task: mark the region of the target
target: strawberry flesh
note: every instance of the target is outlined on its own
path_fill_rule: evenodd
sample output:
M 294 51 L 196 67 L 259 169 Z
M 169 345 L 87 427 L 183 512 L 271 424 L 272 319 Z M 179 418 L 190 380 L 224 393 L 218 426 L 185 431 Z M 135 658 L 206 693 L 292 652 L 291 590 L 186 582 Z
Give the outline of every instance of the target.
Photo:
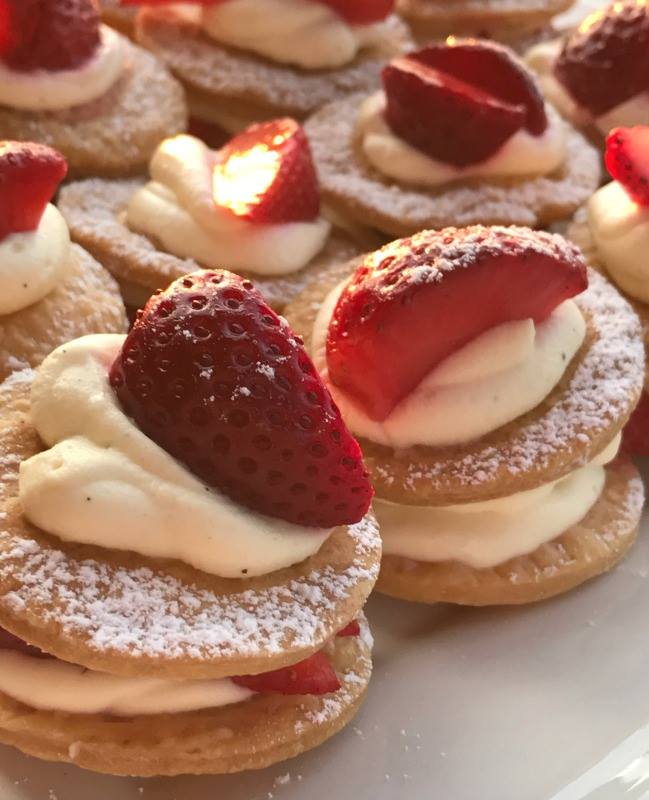
M 354 620 L 351 622 L 337 633 L 337 637 L 355 637 L 360 635 L 360 626 L 358 621 Z
M 372 493 L 358 443 L 352 437 L 302 345 L 286 323 L 267 304 L 251 282 L 226 271 L 200 271 L 176 280 L 167 290 L 154 296 L 140 313 L 110 371 L 110 381 L 124 409 L 144 433 L 184 464 L 199 478 L 241 504 L 260 513 L 305 526 L 326 528 L 358 522 L 368 510 Z
M 53 196 L 59 184 L 67 173 L 67 164 L 63 156 L 57 151 L 44 145 L 25 142 L 0 141 L 0 241 L 12 233 L 31 231 L 37 228 L 46 206 Z
M 94 55 L 100 43 L 100 19 L 98 10 L 92 0 L 0 0 L 0 59 L 13 70 L 27 72 L 38 70 L 58 71 L 78 68 Z
M 649 126 L 635 126 L 631 128 L 616 128 L 611 131 L 607 139 L 606 145 L 605 162 L 610 175 L 622 185 L 629 196 L 637 203 L 642 206 L 649 206 Z
M 543 100 L 530 73 L 510 51 L 499 45 L 484 41 L 451 39 L 446 43 L 429 46 L 408 56 L 395 59 L 382 71 L 386 99 L 386 121 L 395 134 L 431 157 L 459 167 L 482 162 L 497 152 L 516 131 L 524 128 L 534 135 L 540 135 L 548 127 Z
M 554 74 L 576 102 L 595 116 L 603 114 L 616 106 L 649 89 L 649 12 L 647 0 L 618 0 L 602 11 L 598 11 L 589 16 L 576 31 L 565 40 L 562 50 L 555 64 Z
M 289 695 L 322 695 L 338 691 L 341 685 L 331 662 L 325 653 L 320 651 L 300 662 L 291 666 L 253 676 L 236 676 L 232 678 L 235 683 L 256 692 Z
M 317 177 L 308 141 L 303 129 L 295 120 L 284 118 L 254 125 L 235 137 L 218 152 L 213 175 L 213 195 L 217 205 L 227 208 L 238 217 L 259 224 L 277 224 L 315 220 L 319 214 L 320 200 Z
M 327 362 L 331 382 L 353 399 L 374 420 L 383 421 L 440 362 L 489 329 L 509 321 L 531 318 L 537 323 L 543 321 L 561 302 L 582 292 L 587 286 L 586 265 L 578 249 L 560 236 L 519 228 L 473 226 L 462 229 L 449 228 L 439 231 L 424 231 L 408 239 L 399 240 L 368 256 L 344 289 L 333 312 L 327 339 Z
M 643 456 L 649 456 L 649 394 L 645 391 L 643 391 L 638 405 L 632 414 L 627 424 L 623 430 L 623 434 L 621 450 L 630 455 Z

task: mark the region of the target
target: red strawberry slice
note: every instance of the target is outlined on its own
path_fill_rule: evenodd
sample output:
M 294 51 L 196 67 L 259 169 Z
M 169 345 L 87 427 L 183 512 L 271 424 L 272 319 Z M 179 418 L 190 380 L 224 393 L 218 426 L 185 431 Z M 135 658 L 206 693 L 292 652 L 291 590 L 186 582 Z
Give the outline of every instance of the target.
M 635 126 L 631 128 L 614 128 L 607 138 L 605 158 L 606 167 L 613 178 L 623 185 L 629 196 L 637 203 L 642 206 L 649 206 L 649 126 Z
M 531 318 L 540 323 L 562 302 L 587 288 L 586 265 L 578 249 L 558 235 L 523 228 L 474 226 L 462 229 L 449 228 L 439 231 L 424 231 L 408 239 L 398 240 L 369 255 L 345 288 L 338 301 L 328 329 L 327 360 L 331 382 L 354 399 L 373 420 L 383 420 L 442 361 L 488 329 L 509 321 Z
M 267 224 L 312 221 L 318 216 L 320 205 L 318 183 L 310 149 L 305 133 L 299 124 L 290 117 L 254 125 L 235 137 L 219 152 L 213 175 L 213 193 L 216 204 L 231 210 L 235 215 L 254 223 Z
M 200 271 L 176 280 L 167 290 L 152 297 L 138 317 L 110 371 L 110 381 L 122 405 L 141 430 L 204 481 L 241 504 L 259 512 L 302 525 L 326 528 L 359 521 L 368 510 L 372 493 L 358 444 L 352 437 L 302 345 L 284 320 L 271 310 L 252 283 L 226 271 Z
M 484 161 L 498 151 L 517 130 L 525 128 L 534 135 L 540 135 L 548 126 L 543 100 L 530 73 L 509 50 L 495 43 L 451 38 L 446 43 L 429 46 L 410 55 L 393 60 L 383 71 L 383 80 L 386 96 L 386 120 L 393 131 L 413 146 L 434 158 L 460 167 Z
M 375 23 L 384 20 L 394 10 L 395 0 L 317 0 L 317 1 L 330 7 L 334 10 L 349 23 L 360 25 Z
M 360 626 L 358 621 L 354 620 L 351 622 L 337 633 L 337 637 L 355 637 L 360 635 Z
M 54 657 L 33 646 L 3 628 L 0 628 L 0 650 L 10 650 L 41 659 L 50 659 Z
M 79 67 L 92 57 L 100 43 L 100 19 L 98 10 L 92 0 L 0 0 L 0 59 L 14 70 L 23 71 L 45 70 L 54 71 L 73 69 Z
M 256 692 L 289 695 L 321 695 L 335 692 L 340 689 L 341 685 L 330 660 L 324 652 L 320 651 L 300 662 L 291 666 L 253 676 L 236 676 L 232 678 L 235 683 Z
M 64 158 L 58 151 L 43 145 L 25 142 L 0 141 L 0 241 L 12 233 L 31 231 L 37 228 L 46 206 L 53 196 L 59 184 L 67 173 L 67 164 Z
M 638 94 L 649 90 L 649 11 L 647 0 L 617 0 L 602 11 L 598 11 L 589 16 L 573 34 L 566 39 L 554 69 L 556 77 L 567 89 L 577 103 L 587 109 L 595 116 L 600 115 Z
M 649 456 L 649 394 L 644 390 L 637 406 L 624 429 L 621 449 L 629 455 L 645 456 Z

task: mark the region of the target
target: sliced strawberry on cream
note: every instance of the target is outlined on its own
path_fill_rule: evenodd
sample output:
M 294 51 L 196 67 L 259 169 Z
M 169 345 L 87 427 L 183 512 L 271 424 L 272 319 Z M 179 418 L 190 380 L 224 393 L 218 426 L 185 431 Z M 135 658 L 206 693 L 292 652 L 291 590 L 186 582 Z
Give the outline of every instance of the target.
M 649 457 L 649 395 L 645 389 L 642 394 L 638 405 L 631 416 L 623 431 L 622 443 L 621 446 L 622 451 L 630 455 Z
M 255 692 L 288 695 L 320 695 L 335 692 L 342 687 L 329 658 L 322 650 L 304 660 L 293 665 L 270 672 L 252 676 L 237 676 L 232 678 L 233 682 Z
M 337 633 L 337 637 L 354 637 L 360 635 L 360 625 L 358 621 L 354 620 L 351 622 Z
M 632 128 L 616 128 L 609 134 L 606 145 L 605 164 L 612 178 L 622 184 L 628 195 L 639 205 L 645 207 L 649 206 L 649 126 L 636 126 Z

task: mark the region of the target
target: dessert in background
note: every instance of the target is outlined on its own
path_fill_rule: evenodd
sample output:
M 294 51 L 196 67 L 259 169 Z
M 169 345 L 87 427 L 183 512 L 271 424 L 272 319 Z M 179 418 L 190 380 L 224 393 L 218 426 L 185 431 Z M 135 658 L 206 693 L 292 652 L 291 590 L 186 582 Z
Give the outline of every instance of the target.
M 120 0 L 98 0 L 102 19 L 105 23 L 118 30 L 122 33 L 132 38 L 134 31 L 135 16 L 137 12 L 137 8 L 128 8 L 123 6 Z
M 361 610 L 378 574 L 381 538 L 369 508 L 372 492 L 359 450 L 297 336 L 267 305 L 249 281 L 221 270 L 186 275 L 150 300 L 128 335 L 85 336 L 55 350 L 35 372 L 23 371 L 0 386 L 4 417 L 0 432 L 0 456 L 6 466 L 0 491 L 0 623 L 7 632 L 0 635 L 0 740 L 39 757 L 120 775 L 218 773 L 265 767 L 316 746 L 342 728 L 356 712 L 366 692 L 371 670 L 371 638 Z
M 392 235 L 409 235 L 422 229 L 475 223 L 545 225 L 569 218 L 598 186 L 600 174 L 599 156 L 595 149 L 545 102 L 532 74 L 508 48 L 491 42 L 450 37 L 446 42 L 433 44 L 407 56 L 394 59 L 383 71 L 383 89 L 370 96 L 358 95 L 330 104 L 307 120 L 305 128 L 313 150 L 324 202 L 339 216 Z
M 92 333 L 119 333 L 126 330 L 125 310 L 116 282 L 88 252 L 71 242 L 67 225 L 59 210 L 49 203 L 67 171 L 66 161 L 60 153 L 46 146 L 23 142 L 0 141 L 0 383 L 14 371 L 37 365 L 57 346 L 81 335 Z
M 53 146 L 62 152 L 68 161 L 71 176 L 96 175 L 127 175 L 143 170 L 156 146 L 164 138 L 186 129 L 187 113 L 182 87 L 156 59 L 101 22 L 93 0 L 34 0 L 4 0 L 0 34 L 0 138 L 33 141 Z
M 441 601 L 472 605 L 528 603 L 560 594 L 609 569 L 625 555 L 636 537 L 644 498 L 642 481 L 632 462 L 618 455 L 620 433 L 641 396 L 644 376 L 644 354 L 639 319 L 624 298 L 598 272 L 589 271 L 578 249 L 560 236 L 524 228 L 475 226 L 423 232 L 394 242 L 367 256 L 358 268 L 344 264 L 299 297 L 285 311 L 291 325 L 305 337 L 315 363 L 351 431 L 358 437 L 376 491 L 375 508 L 385 548 L 378 590 L 393 596 L 428 603 Z
M 331 264 L 343 262 L 362 252 L 351 234 L 331 225 L 321 214 L 319 189 L 308 142 L 299 123 L 287 118 L 253 126 L 235 137 L 220 150 L 214 151 L 197 138 L 184 134 L 161 143 L 150 164 L 150 181 L 123 181 L 89 180 L 68 185 L 62 192 L 59 205 L 70 226 L 73 239 L 89 249 L 119 281 L 128 305 L 141 305 L 152 292 L 199 265 L 208 268 L 225 267 L 254 280 L 257 287 L 273 306 L 279 309 Z

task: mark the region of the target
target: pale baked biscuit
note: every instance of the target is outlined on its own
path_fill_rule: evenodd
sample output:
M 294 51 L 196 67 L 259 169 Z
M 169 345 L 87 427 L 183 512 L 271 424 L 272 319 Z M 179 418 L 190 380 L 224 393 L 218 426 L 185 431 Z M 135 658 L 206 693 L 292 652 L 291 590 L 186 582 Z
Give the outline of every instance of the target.
M 58 205 L 69 226 L 72 239 L 83 245 L 113 274 L 125 291 L 125 300 L 135 300 L 134 305 L 141 305 L 154 290 L 165 287 L 175 279 L 196 269 L 199 265 L 194 262 L 167 254 L 150 238 L 130 230 L 125 223 L 126 206 L 134 193 L 145 183 L 137 180 L 121 181 L 87 180 L 67 185 L 61 192 Z M 239 272 L 254 282 L 271 306 L 280 310 L 310 283 L 319 280 L 333 265 L 346 262 L 360 251 L 358 246 L 346 233 L 334 229 L 322 251 L 304 268 L 294 273 L 282 276 L 268 276 Z
M 599 186 L 601 169 L 599 154 L 580 133 L 561 120 L 551 107 L 547 112 L 553 124 L 564 125 L 566 132 L 566 155 L 564 165 L 557 173 L 539 177 L 462 180 L 433 189 L 399 184 L 385 177 L 370 165 L 362 152 L 357 126 L 359 108 L 365 98 L 360 94 L 328 105 L 312 116 L 305 125 L 318 173 L 323 199 L 339 214 L 398 237 L 407 236 L 426 228 L 460 227 L 475 224 L 512 224 L 539 227 L 570 217 Z
M 342 686 L 337 692 L 323 696 L 285 696 L 274 694 L 258 694 L 247 701 L 223 707 L 195 712 L 121 718 L 95 714 L 75 715 L 32 709 L 0 693 L 0 741 L 42 759 L 65 762 L 104 773 L 138 776 L 229 773 L 249 769 L 259 769 L 295 756 L 320 744 L 343 728 L 356 713 L 365 695 L 371 672 L 371 638 L 365 622 L 361 616 L 361 637 L 334 638 L 326 648 Z
M 70 250 L 70 260 L 64 278 L 58 286 L 43 299 L 23 309 L 8 315 L 0 315 L 0 383 L 13 372 L 28 367 L 36 367 L 52 350 L 70 340 L 91 333 L 121 333 L 127 331 L 127 322 L 124 307 L 117 284 L 107 271 L 90 255 L 79 246 L 73 244 Z
M 156 561 L 137 554 L 69 543 L 50 536 L 25 521 L 18 499 L 18 465 L 43 448 L 29 420 L 30 373 L 19 373 L 0 386 L 0 463 L 4 464 L 0 477 L 0 625 L 21 638 L 66 661 L 115 675 L 196 679 L 255 674 L 273 670 L 298 662 L 320 649 L 360 612 L 378 575 L 382 544 L 372 515 L 354 525 L 337 527 L 316 554 L 297 565 L 255 578 L 227 579 L 207 574 L 178 561 Z
M 187 123 L 187 110 L 182 87 L 152 55 L 125 40 L 126 62 L 124 73 L 112 88 L 97 100 L 67 110 L 47 112 L 17 110 L 0 105 L 0 139 L 32 141 L 49 145 L 62 152 L 68 162 L 70 178 L 88 175 L 122 176 L 144 172 L 151 156 L 160 141 L 185 130 Z
M 199 26 L 170 7 L 145 8 L 139 12 L 136 22 L 136 37 L 139 43 L 156 54 L 189 89 L 191 109 L 192 92 L 198 93 L 197 116 L 205 116 L 205 109 L 215 104 L 234 117 L 234 125 L 227 126 L 231 133 L 253 122 L 285 115 L 302 119 L 325 104 L 358 91 L 369 92 L 378 86 L 381 68 L 393 56 L 413 47 L 407 26 L 393 15 L 383 23 L 384 33 L 382 41 L 374 47 L 365 49 L 347 66 L 333 70 L 302 70 L 268 60 L 254 54 L 221 45 L 203 33 Z

